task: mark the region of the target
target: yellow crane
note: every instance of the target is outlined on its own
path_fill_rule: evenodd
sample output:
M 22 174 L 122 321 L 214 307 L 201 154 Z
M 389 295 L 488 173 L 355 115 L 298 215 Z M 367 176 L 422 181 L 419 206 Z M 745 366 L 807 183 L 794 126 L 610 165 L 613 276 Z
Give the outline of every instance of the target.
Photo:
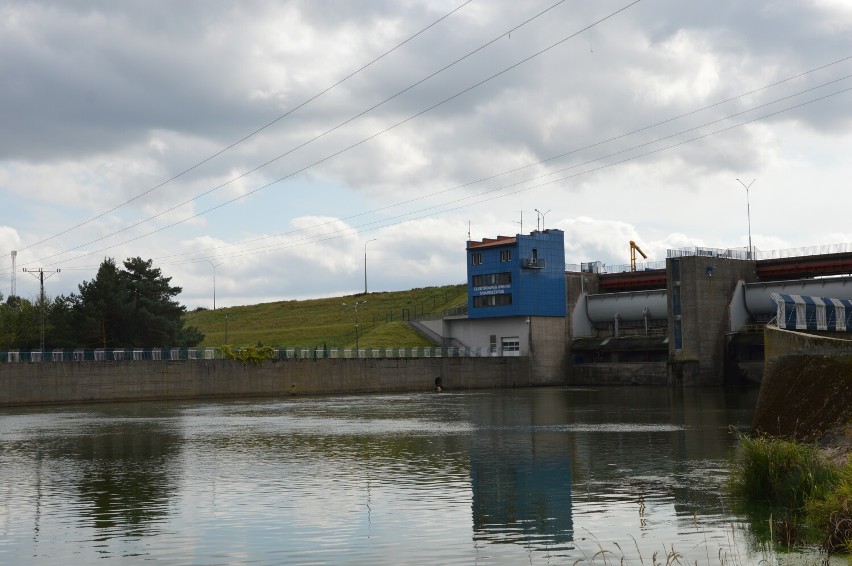
M 630 272 L 636 272 L 637 261 L 636 252 L 638 252 L 644 258 L 642 259 L 647 259 L 647 256 L 635 242 L 631 240 L 629 243 L 630 245 Z

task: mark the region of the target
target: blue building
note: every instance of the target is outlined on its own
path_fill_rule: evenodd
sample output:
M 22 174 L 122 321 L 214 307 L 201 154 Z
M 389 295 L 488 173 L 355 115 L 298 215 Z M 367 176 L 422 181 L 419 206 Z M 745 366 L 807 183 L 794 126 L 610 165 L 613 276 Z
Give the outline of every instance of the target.
M 468 315 L 470 319 L 501 317 L 526 316 L 566 317 L 566 292 L 564 246 L 564 233 L 556 228 L 512 236 L 499 236 L 495 239 L 486 238 L 480 242 L 467 241 L 468 303 Z

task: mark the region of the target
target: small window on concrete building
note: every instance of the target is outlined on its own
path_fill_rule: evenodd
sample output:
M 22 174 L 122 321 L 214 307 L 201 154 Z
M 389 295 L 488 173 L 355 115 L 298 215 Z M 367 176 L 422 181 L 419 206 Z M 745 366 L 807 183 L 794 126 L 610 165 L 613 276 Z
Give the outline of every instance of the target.
M 472 261 L 472 265 L 481 265 L 482 263 L 482 253 L 478 252 L 477 253 L 473 253 L 471 256 Z
M 497 339 L 496 335 L 490 335 L 490 344 L 489 348 L 491 353 L 496 353 L 497 347 Z
M 520 349 L 520 344 L 519 337 L 503 337 L 501 340 L 501 346 L 502 352 L 504 356 L 515 356 L 519 355 Z
M 508 250 L 503 250 L 500 252 L 500 256 L 501 262 L 510 262 L 511 260 L 511 249 L 506 249 Z

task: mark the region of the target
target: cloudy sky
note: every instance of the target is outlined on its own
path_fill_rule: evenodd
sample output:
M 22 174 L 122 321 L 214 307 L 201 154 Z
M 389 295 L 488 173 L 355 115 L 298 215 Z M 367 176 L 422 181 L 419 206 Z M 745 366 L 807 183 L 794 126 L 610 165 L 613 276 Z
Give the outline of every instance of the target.
M 554 227 L 566 231 L 566 262 L 629 263 L 629 240 L 635 240 L 652 260 L 664 260 L 667 249 L 693 246 L 746 248 L 750 231 L 756 249 L 771 250 L 852 242 L 847 211 L 852 205 L 852 4 L 847 1 L 511 0 L 69 1 L 0 1 L 0 294 L 9 295 L 12 279 L 11 250 L 17 250 L 17 294 L 35 297 L 39 281 L 21 269 L 62 270 L 46 281 L 48 295 L 75 292 L 79 283 L 93 278 L 103 258 L 149 257 L 184 290 L 179 300 L 189 308 L 212 306 L 214 265 L 218 306 L 363 292 L 365 248 L 370 292 L 464 282 L 466 240 Z

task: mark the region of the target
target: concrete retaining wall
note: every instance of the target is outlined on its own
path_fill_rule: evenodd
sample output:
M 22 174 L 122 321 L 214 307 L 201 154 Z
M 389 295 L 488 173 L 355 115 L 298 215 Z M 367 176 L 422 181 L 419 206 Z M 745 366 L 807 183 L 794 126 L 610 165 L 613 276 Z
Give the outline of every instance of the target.
M 820 336 L 767 326 L 764 332 L 765 356 L 765 369 L 753 422 L 753 431 L 807 441 L 818 439 L 834 427 L 852 422 L 852 340 Z
M 291 360 L 267 361 L 261 366 L 228 360 L 164 361 L 31 363 L 0 363 L 0 406 L 176 399 L 201 399 L 221 397 L 364 393 L 369 392 L 432 391 L 436 376 L 441 376 L 445 389 L 482 389 L 564 384 L 563 374 L 553 374 L 547 380 L 537 375 L 534 383 L 531 378 L 530 359 L 525 357 L 497 358 L 347 359 Z

